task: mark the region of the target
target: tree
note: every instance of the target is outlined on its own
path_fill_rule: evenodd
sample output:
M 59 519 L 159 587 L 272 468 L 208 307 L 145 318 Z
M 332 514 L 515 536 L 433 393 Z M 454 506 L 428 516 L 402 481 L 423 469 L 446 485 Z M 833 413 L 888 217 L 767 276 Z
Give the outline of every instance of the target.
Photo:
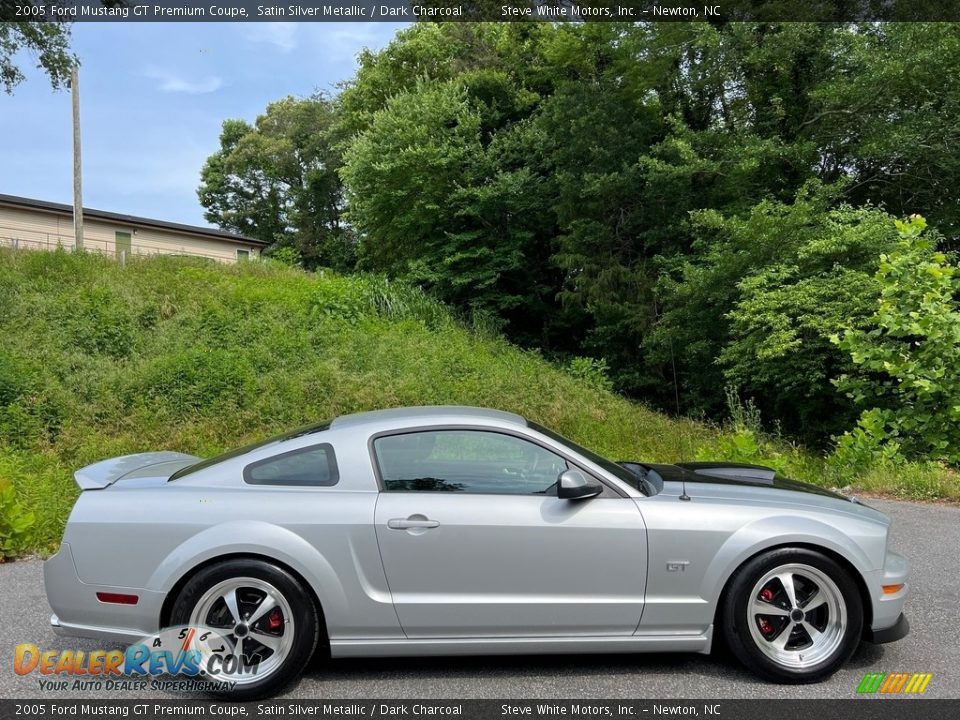
M 463 73 L 483 69 L 501 71 L 516 84 L 539 94 L 548 94 L 554 80 L 543 56 L 548 40 L 558 32 L 552 25 L 545 23 L 431 23 L 423 22 L 399 31 L 394 39 L 381 51 L 362 50 L 358 58 L 359 67 L 355 76 L 343 84 L 338 98 L 339 116 L 336 131 L 340 141 L 348 144 L 372 124 L 376 112 L 384 109 L 392 98 L 436 82 L 450 81 Z
M 906 209 L 912 204 L 945 219 L 957 214 L 953 128 L 960 126 L 953 82 L 936 77 L 960 64 L 960 32 L 952 26 L 729 23 L 724 25 L 664 23 L 606 30 L 564 28 L 552 41 L 566 45 L 561 73 L 567 82 L 542 104 L 533 122 L 544 126 L 543 137 L 560 139 L 531 155 L 546 158 L 547 173 L 558 182 L 558 262 L 567 270 L 563 296 L 589 313 L 589 329 L 581 341 L 591 355 L 607 358 L 618 389 L 665 407 L 673 407 L 673 364 L 678 365 L 686 411 L 722 413 L 724 383 L 741 377 L 759 379 L 773 368 L 771 356 L 762 363 L 753 353 L 754 370 L 718 362 L 732 335 L 752 327 L 748 311 L 738 312 L 742 282 L 757 272 L 773 273 L 749 286 L 754 303 L 778 303 L 780 313 L 801 312 L 802 305 L 824 315 L 810 354 L 796 361 L 816 359 L 835 371 L 838 356 L 822 334 L 845 312 L 861 317 L 856 293 L 819 305 L 815 296 L 830 287 L 801 267 L 788 277 L 764 256 L 790 228 L 756 223 L 772 207 L 788 206 L 806 184 L 816 179 L 835 189 L 812 211 L 811 227 L 829 235 L 835 232 L 817 216 L 843 204 Z M 765 380 L 768 415 L 823 438 L 848 420 L 849 405 L 824 388 L 825 375 L 807 389 L 789 382 L 785 396 L 769 392 L 771 375 Z M 726 278 L 722 274 L 725 234 L 738 219 L 748 219 Z M 869 280 L 870 265 L 857 262 L 856 281 Z M 707 220 L 722 217 L 723 229 Z
M 877 256 L 892 242 L 887 211 L 923 210 L 960 238 L 959 169 L 952 150 L 960 117 L 960 31 L 950 25 L 821 23 L 416 23 L 379 52 L 362 52 L 357 74 L 343 86 L 323 140 L 343 158 L 341 170 L 361 268 L 413 281 L 462 311 L 492 317 L 511 340 L 556 355 L 585 355 L 605 364 L 618 391 L 672 409 L 676 377 L 684 411 L 717 416 L 725 411 L 724 387 L 730 383 L 788 431 L 817 443 L 850 424 L 852 407 L 827 381 L 849 369 L 849 359 L 827 339 L 844 321 L 865 322 Z M 291 191 L 276 168 L 273 130 L 225 126 L 224 156 L 211 158 L 211 212 L 271 239 L 292 237 Z M 297 230 L 322 211 L 302 204 Z
M 919 212 L 944 235 L 947 249 L 960 249 L 960 207 L 955 196 L 960 182 L 960 161 L 955 150 L 960 140 L 960 26 L 953 23 L 905 23 L 879 23 L 837 34 L 837 70 L 810 94 L 815 108 L 805 123 L 806 131 L 817 140 L 824 163 L 832 175 L 852 178 L 845 195 L 852 204 L 870 203 L 881 204 L 897 217 Z
M 696 239 L 692 251 L 657 288 L 662 311 L 657 326 L 646 339 L 649 356 L 676 366 L 683 411 L 721 414 L 725 401 L 722 389 L 730 384 L 741 397 L 753 400 L 765 418 L 780 421 L 785 432 L 816 444 L 849 426 L 853 409 L 829 382 L 850 367 L 848 359 L 831 344 L 830 336 L 846 326 L 860 327 L 871 313 L 877 257 L 895 243 L 892 218 L 875 208 L 832 207 L 840 190 L 811 183 L 791 203 L 763 201 L 743 216 L 707 210 L 693 214 L 690 229 Z
M 522 168 L 513 171 L 506 159 L 516 151 L 508 133 L 497 133 L 523 110 L 524 94 L 501 71 L 477 70 L 461 74 L 456 80 L 434 83 L 394 97 L 350 147 L 341 173 L 350 190 L 349 218 L 360 234 L 360 261 L 363 268 L 385 272 L 425 286 L 442 299 L 468 311 L 506 323 L 515 340 L 540 341 L 544 309 L 551 299 L 546 253 L 536 231 L 544 226 L 538 179 Z
M 308 267 L 324 265 L 341 269 L 351 269 L 354 261 L 353 241 L 349 228 L 342 223 L 343 189 L 337 172 L 340 162 L 339 154 L 331 145 L 328 135 L 334 116 L 331 101 L 319 96 L 307 99 L 288 98 L 271 104 L 252 126 L 241 120 L 225 120 L 220 137 L 220 149 L 207 160 L 202 170 L 198 194 L 208 220 L 222 227 L 263 240 L 277 247 L 291 246 L 299 251 Z
M 555 179 L 559 195 L 554 201 L 560 233 L 556 260 L 567 272 L 562 292 L 565 302 L 581 307 L 591 318 L 582 346 L 591 354 L 608 360 L 617 389 L 664 406 L 673 407 L 673 355 L 697 356 L 696 366 L 705 360 L 697 350 L 718 351 L 723 342 L 706 342 L 724 323 L 703 328 L 708 334 L 680 343 L 660 345 L 653 334 L 661 312 L 659 275 L 672 273 L 708 246 L 691 227 L 691 213 L 713 208 L 728 217 L 748 212 L 761 198 L 790 202 L 801 184 L 812 177 L 817 148 L 800 131 L 808 93 L 829 61 L 830 28 L 811 25 L 730 24 L 718 28 L 707 24 L 666 23 L 623 27 L 590 25 L 567 29 L 553 37 L 548 57 L 559 65 L 556 71 L 563 79 L 553 96 L 543 101 L 534 120 L 546 142 L 531 155 L 544 158 L 541 173 Z M 713 378 L 683 392 L 689 410 L 723 409 L 723 383 Z M 705 358 L 710 369 L 716 355 Z
M 456 221 L 456 209 L 452 205 L 452 197 L 458 186 L 470 186 L 482 163 L 483 147 L 481 142 L 479 113 L 471 106 L 463 84 L 447 82 L 397 96 L 374 117 L 369 130 L 359 136 L 346 154 L 342 175 L 349 188 L 350 218 L 361 234 L 361 260 L 364 267 L 399 275 L 406 273 L 412 263 L 434 253 Z
M 775 418 L 785 432 L 817 446 L 850 426 L 855 410 L 851 403 L 830 384 L 832 379 L 853 369 L 848 355 L 831 343 L 831 337 L 843 328 L 864 328 L 874 308 L 877 283 L 874 277 L 880 255 L 894 247 L 896 236 L 891 217 L 877 208 L 841 206 L 823 211 L 804 199 L 789 207 L 765 206 L 754 213 L 768 212 L 767 232 L 748 231 L 749 243 L 777 249 L 768 265 L 757 264 L 736 286 L 737 295 L 727 316 L 729 334 L 716 359 L 725 380 L 742 396 L 752 398 L 765 417 Z M 735 251 L 736 242 L 725 251 Z
M 881 255 L 876 277 L 880 292 L 872 297 L 880 301 L 865 327 L 847 329 L 833 339 L 848 354 L 855 367 L 836 382 L 863 411 L 856 431 L 840 444 L 850 450 L 850 438 L 893 446 L 907 457 L 940 459 L 960 464 L 960 303 L 960 282 L 955 265 L 943 253 L 936 250 L 936 236 L 924 235 L 926 219 L 915 215 L 905 222 L 896 221 L 901 240 L 891 252 Z
M 40 6 L 44 4 L 30 0 L 15 3 L 10 0 L 0 0 L 0 84 L 7 94 L 11 94 L 16 86 L 25 79 L 25 75 L 14 59 L 18 53 L 29 53 L 34 57 L 37 67 L 47 74 L 54 89 L 64 86 L 69 79 L 72 67 L 78 62 L 69 49 L 70 31 L 69 25 L 58 22 L 26 22 L 14 21 L 16 6 Z

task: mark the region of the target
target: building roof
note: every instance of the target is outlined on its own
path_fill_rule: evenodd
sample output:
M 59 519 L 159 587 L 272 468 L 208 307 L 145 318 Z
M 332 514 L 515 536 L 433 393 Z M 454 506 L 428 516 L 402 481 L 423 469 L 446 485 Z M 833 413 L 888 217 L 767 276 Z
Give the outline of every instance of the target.
M 177 232 L 208 238 L 226 240 L 261 246 L 270 244 L 261 240 L 210 227 L 194 226 L 88 208 L 83 208 L 84 218 L 96 219 Z M 58 214 L 72 215 L 73 210 L 72 205 L 51 202 L 0 193 L 0 206 L 28 209 Z

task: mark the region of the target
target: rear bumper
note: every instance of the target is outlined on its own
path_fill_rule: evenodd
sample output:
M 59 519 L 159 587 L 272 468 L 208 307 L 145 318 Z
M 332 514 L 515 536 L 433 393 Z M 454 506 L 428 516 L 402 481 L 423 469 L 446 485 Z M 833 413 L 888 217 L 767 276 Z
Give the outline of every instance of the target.
M 115 643 L 129 644 L 157 632 L 161 606 L 165 596 L 161 593 L 140 588 L 132 588 L 86 584 L 78 578 L 69 543 L 62 543 L 59 552 L 44 563 L 44 580 L 48 602 L 53 612 L 50 622 L 52 630 L 59 635 L 87 637 Z M 138 602 L 134 605 L 122 605 L 101 602 L 97 596 L 97 591 L 138 595 Z
M 901 613 L 893 626 L 877 630 L 869 629 L 864 632 L 863 639 L 868 642 L 876 644 L 882 644 L 896 641 L 901 639 L 909 633 L 910 627 L 909 623 L 905 615 Z
M 141 632 L 123 629 L 63 623 L 55 613 L 50 616 L 50 626 L 56 635 L 66 637 L 79 637 L 90 638 L 125 646 L 141 641 L 145 635 Z

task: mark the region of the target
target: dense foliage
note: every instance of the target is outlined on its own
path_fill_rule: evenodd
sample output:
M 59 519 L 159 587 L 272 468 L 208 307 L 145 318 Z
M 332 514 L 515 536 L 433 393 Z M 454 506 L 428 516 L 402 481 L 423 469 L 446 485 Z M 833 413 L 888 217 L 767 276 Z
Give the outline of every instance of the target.
M 876 277 L 879 288 L 879 303 L 873 298 L 875 310 L 865 328 L 847 330 L 833 340 L 851 356 L 855 368 L 840 378 L 838 384 L 863 410 L 856 432 L 840 440 L 840 455 L 856 460 L 855 452 L 873 446 L 875 451 L 887 448 L 885 455 L 940 459 L 960 464 L 960 287 L 960 276 L 945 254 L 936 251 L 933 239 L 923 235 L 925 220 L 917 215 L 908 222 L 897 222 L 901 239 L 893 251 L 883 256 Z
M 569 363 L 574 356 L 604 362 L 616 390 L 669 410 L 719 417 L 726 413 L 725 387 L 755 402 L 767 424 L 808 443 L 825 444 L 851 426 L 859 409 L 830 381 L 851 371 L 852 359 L 828 338 L 845 327 L 867 328 L 879 257 L 896 243 L 893 218 L 921 212 L 939 230 L 945 250 L 958 248 L 960 167 L 954 153 L 960 114 L 960 26 L 949 24 L 724 23 L 552 24 L 421 23 L 401 31 L 383 51 L 361 53 L 358 72 L 343 88 L 310 138 L 330 149 L 322 167 L 336 170 L 345 185 L 329 189 L 354 237 L 358 268 L 411 282 L 514 341 Z M 221 216 L 243 207 L 227 195 Z M 256 160 L 251 168 L 263 173 L 271 164 Z M 295 233 L 299 220 L 282 221 Z M 317 263 L 332 265 L 318 250 Z
M 17 500 L 16 491 L 11 482 L 5 479 L 0 479 L 0 562 L 4 562 L 6 558 L 14 557 L 32 546 L 30 532 L 35 521 L 33 513 L 26 511 Z
M 830 198 L 812 187 L 790 204 L 764 201 L 741 217 L 726 217 L 714 211 L 697 212 L 690 222 L 696 250 L 660 285 L 664 315 L 650 336 L 650 349 L 664 357 L 674 348 L 679 378 L 687 392 L 688 402 L 716 403 L 717 388 L 732 387 L 743 397 L 751 398 L 764 418 L 776 418 L 782 431 L 812 444 L 850 428 L 856 414 L 844 396 L 836 391 L 830 380 L 852 368 L 849 354 L 832 345 L 830 337 L 845 327 L 863 327 L 874 308 L 875 274 L 880 255 L 893 247 L 897 235 L 890 216 L 871 207 L 830 206 Z
M 140 258 L 122 265 L 94 255 L 0 250 L 0 294 L 6 301 L 0 317 L 0 554 L 54 548 L 77 491 L 71 475 L 79 467 L 110 456 L 169 448 L 206 456 L 303 424 L 359 410 L 418 404 L 466 404 L 495 407 L 524 414 L 610 456 L 665 461 L 703 457 L 770 461 L 796 477 L 827 485 L 856 485 L 910 496 L 960 496 L 955 476 L 937 468 L 908 464 L 880 474 L 869 468 L 856 477 L 828 473 L 821 458 L 762 435 L 750 413 L 742 414 L 730 430 L 661 415 L 609 392 L 602 364 L 581 357 L 562 368 L 485 331 L 470 329 L 424 292 L 380 277 L 308 273 L 274 264 L 245 263 L 227 267 L 187 258 Z

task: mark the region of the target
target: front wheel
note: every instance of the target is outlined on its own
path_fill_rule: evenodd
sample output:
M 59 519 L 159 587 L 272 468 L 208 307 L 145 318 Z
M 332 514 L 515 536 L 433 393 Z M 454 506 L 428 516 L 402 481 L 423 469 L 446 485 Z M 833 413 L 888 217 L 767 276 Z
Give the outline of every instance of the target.
M 187 582 L 175 601 L 171 617 L 172 625 L 214 630 L 224 641 L 219 657 L 207 666 L 204 679 L 232 684 L 231 690 L 216 694 L 239 700 L 260 698 L 277 692 L 301 672 L 315 649 L 319 633 L 318 613 L 310 596 L 294 577 L 277 566 L 257 560 L 230 560 L 203 569 Z
M 788 548 L 769 552 L 755 558 L 742 567 L 732 580 L 722 613 L 724 636 L 731 650 L 742 663 L 761 677 L 778 682 L 795 683 L 815 682 L 831 675 L 848 659 L 858 645 L 863 621 L 862 601 L 856 584 L 847 571 L 831 558 L 812 550 Z

